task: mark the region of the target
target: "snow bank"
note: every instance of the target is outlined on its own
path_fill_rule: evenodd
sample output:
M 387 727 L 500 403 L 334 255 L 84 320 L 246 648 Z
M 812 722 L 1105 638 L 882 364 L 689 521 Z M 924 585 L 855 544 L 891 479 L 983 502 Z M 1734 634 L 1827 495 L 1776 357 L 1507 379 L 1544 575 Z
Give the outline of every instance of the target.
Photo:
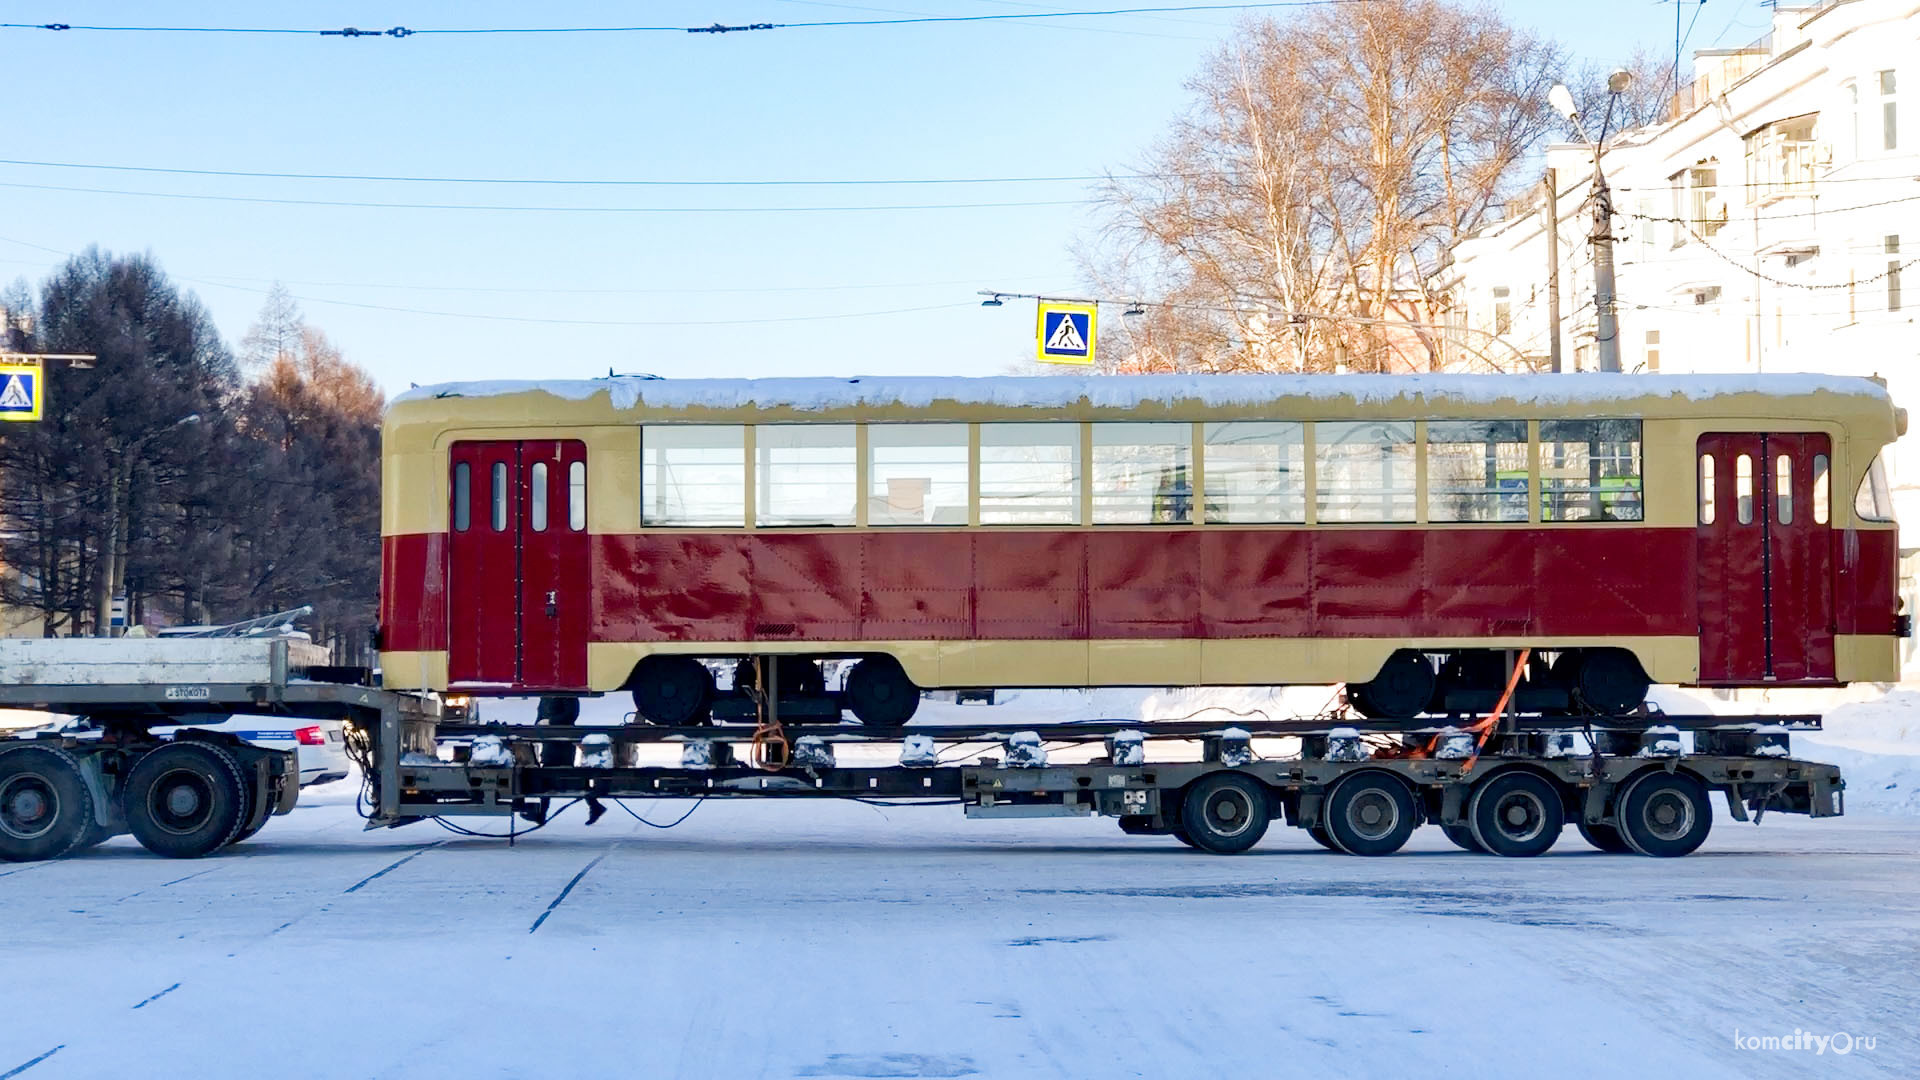
M 1206 375 L 923 377 L 869 376 L 845 378 L 665 379 L 622 377 L 581 380 L 508 380 L 446 383 L 412 389 L 395 397 L 394 404 L 448 397 L 474 398 L 533 392 L 581 402 L 605 392 L 616 409 L 719 409 L 783 407 L 804 411 L 883 406 L 924 407 L 936 404 L 1060 408 L 1084 403 L 1098 408 L 1132 408 L 1144 402 L 1190 402 L 1209 407 L 1252 406 L 1284 398 L 1375 404 L 1406 399 L 1429 406 L 1521 402 L 1548 407 L 1614 403 L 1651 396 L 1695 401 L 1738 393 L 1811 394 L 1822 392 L 1891 401 L 1883 386 L 1864 378 L 1806 374 L 1752 375 L 1585 375 Z

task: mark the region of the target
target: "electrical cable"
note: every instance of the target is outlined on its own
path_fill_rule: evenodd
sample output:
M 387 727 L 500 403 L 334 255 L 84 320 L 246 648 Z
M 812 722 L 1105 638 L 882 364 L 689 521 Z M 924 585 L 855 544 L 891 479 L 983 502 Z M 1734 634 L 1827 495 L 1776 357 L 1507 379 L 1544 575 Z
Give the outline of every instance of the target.
M 652 828 L 663 830 L 678 826 L 690 817 L 706 799 L 706 794 L 697 798 L 692 806 L 687 809 L 680 817 L 668 824 L 661 824 L 648 820 L 627 806 L 624 799 L 612 799 L 620 808 L 642 824 Z

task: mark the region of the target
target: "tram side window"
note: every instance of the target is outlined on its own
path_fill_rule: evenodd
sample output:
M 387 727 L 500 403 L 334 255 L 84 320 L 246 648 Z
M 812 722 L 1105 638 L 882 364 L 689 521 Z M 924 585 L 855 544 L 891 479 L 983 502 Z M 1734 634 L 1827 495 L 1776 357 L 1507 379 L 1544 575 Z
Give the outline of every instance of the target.
M 1894 520 L 1892 503 L 1888 481 L 1881 458 L 1876 455 L 1856 492 L 1854 513 L 1857 517 L 1865 521 L 1888 522 Z
M 1428 484 L 1428 519 L 1435 522 L 1526 522 L 1529 487 L 1528 439 L 1525 420 L 1508 421 L 1430 421 L 1427 426 Z
M 868 427 L 869 463 L 868 523 L 874 526 L 909 525 L 967 525 L 968 483 L 968 430 L 966 424 L 875 424 Z
M 988 423 L 980 426 L 980 519 L 982 524 L 1079 524 L 1079 499 L 1081 472 L 1079 424 L 1070 423 Z
M 574 461 L 569 465 L 568 494 L 568 526 L 571 531 L 584 531 L 586 527 L 586 463 L 582 461 Z
M 1304 424 L 1289 422 L 1217 422 L 1204 425 L 1205 520 L 1223 523 L 1297 523 L 1305 521 L 1305 451 Z
M 1320 522 L 1411 522 L 1415 520 L 1415 462 L 1414 425 L 1410 422 L 1315 422 L 1316 507 Z
M 549 468 L 546 462 L 538 462 L 532 465 L 529 488 L 529 522 L 533 532 L 544 532 L 548 525 Z
M 756 524 L 760 526 L 853 525 L 857 498 L 855 426 L 848 424 L 788 424 L 756 427 Z
M 1093 519 L 1096 524 L 1183 524 L 1192 521 L 1192 425 L 1187 423 L 1097 423 L 1092 426 L 1092 483 Z
M 1642 476 L 1642 424 L 1640 420 L 1612 419 L 1604 420 L 1544 420 L 1540 422 L 1540 460 L 1543 521 L 1641 521 L 1644 516 Z
M 745 522 L 745 427 L 738 425 L 653 425 L 642 430 L 642 525 L 668 526 L 741 527 Z
M 494 532 L 504 531 L 508 526 L 508 498 L 509 471 L 506 462 L 495 462 L 492 467 L 491 514 L 491 526 Z
M 471 514 L 471 465 L 465 461 L 455 464 L 453 484 L 453 526 L 456 531 L 464 532 L 470 528 Z
M 1830 523 L 1830 468 L 1828 455 L 1816 454 L 1813 458 L 1813 514 L 1815 523 L 1823 525 Z

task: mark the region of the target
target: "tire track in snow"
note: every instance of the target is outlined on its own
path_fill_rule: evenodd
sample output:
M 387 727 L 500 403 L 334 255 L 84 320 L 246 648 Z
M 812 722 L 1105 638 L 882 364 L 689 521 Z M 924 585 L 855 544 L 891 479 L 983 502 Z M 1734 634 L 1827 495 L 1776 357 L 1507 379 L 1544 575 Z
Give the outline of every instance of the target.
M 344 890 L 343 895 L 356 892 L 372 882 L 395 870 L 423 854 L 445 844 L 448 840 L 440 840 L 414 851 Z
M 535 933 L 586 875 L 610 853 L 610 851 L 595 857 L 572 878 L 529 928 L 528 934 Z
M 0 1080 L 8 1080 L 21 1074 L 38 1064 L 43 1062 L 64 1048 L 65 1044 L 61 1044 L 22 1064 L 11 1069 L 4 1073 L 0 1073 Z
M 132 1007 L 133 1009 L 138 1010 L 179 988 L 183 983 L 177 982 L 168 987 L 148 997 Z

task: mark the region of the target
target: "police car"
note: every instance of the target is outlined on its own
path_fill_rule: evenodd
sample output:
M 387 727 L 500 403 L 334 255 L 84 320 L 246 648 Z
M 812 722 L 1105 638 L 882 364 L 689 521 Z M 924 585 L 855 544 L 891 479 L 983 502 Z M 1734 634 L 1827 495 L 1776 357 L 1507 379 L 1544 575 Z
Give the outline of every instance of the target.
M 178 726 L 152 727 L 153 734 L 167 736 L 186 727 L 229 733 L 251 744 L 268 749 L 291 751 L 296 754 L 301 786 L 305 787 L 344 779 L 350 772 L 350 763 L 344 748 L 344 730 L 341 721 L 238 714 L 186 714 Z

